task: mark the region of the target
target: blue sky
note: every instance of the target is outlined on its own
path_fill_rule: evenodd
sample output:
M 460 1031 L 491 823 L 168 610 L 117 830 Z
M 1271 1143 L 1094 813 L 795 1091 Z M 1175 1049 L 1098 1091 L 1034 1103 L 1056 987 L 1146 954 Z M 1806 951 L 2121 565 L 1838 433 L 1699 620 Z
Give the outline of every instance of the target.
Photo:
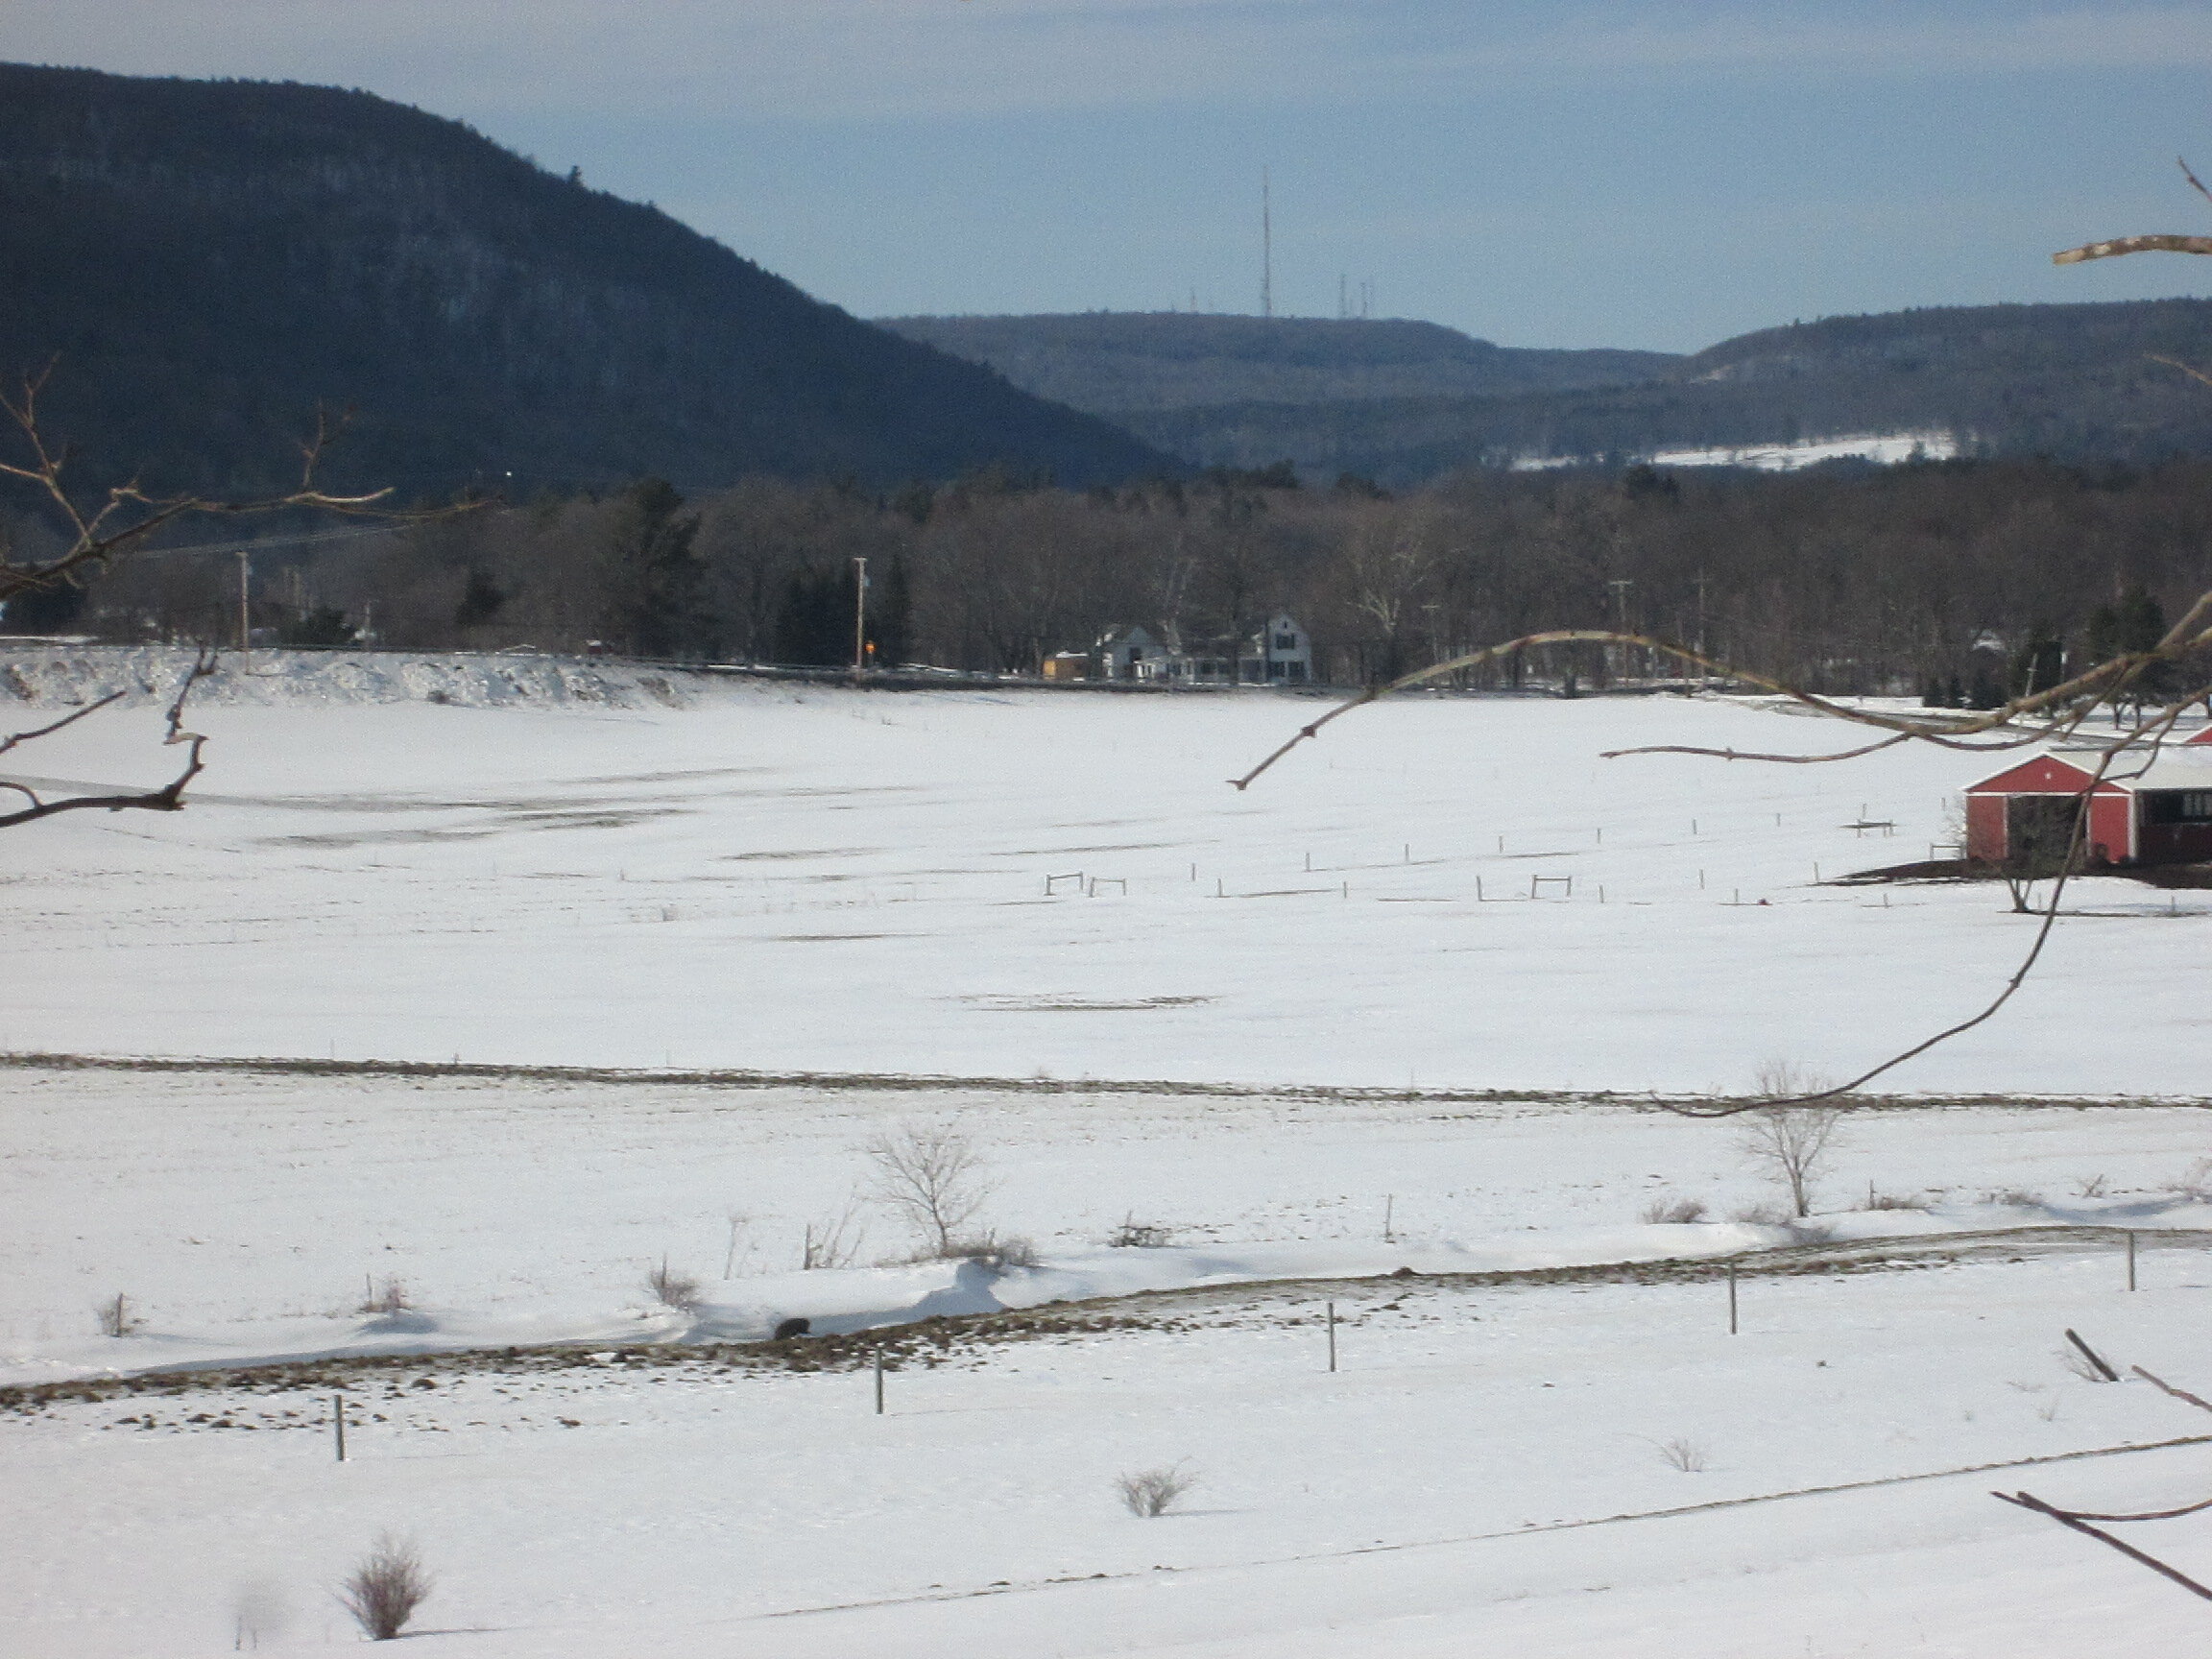
M 2212 261 L 2159 254 L 2055 270 L 2050 252 L 2093 237 L 2150 230 L 2212 230 L 2212 209 L 2179 179 L 2176 153 L 2212 169 L 2212 5 L 1984 3 L 1502 0 L 0 0 L 0 57 L 143 73 L 245 76 L 354 85 L 456 117 L 555 168 L 663 209 L 857 314 L 1259 308 L 1261 169 L 1273 177 L 1277 312 L 1335 315 L 1339 276 L 1372 282 L 1376 315 L 1428 318 L 1509 345 L 1688 349 L 1797 317 L 2000 301 L 2104 300 L 2207 292 Z

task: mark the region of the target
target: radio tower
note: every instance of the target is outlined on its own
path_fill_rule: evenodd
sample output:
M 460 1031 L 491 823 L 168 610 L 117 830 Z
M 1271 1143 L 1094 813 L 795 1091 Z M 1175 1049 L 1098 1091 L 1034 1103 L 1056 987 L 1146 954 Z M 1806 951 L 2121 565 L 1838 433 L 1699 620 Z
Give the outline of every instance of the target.
M 1271 275 L 1271 212 L 1269 176 L 1267 168 L 1262 167 L 1262 301 L 1263 320 L 1272 318 Z

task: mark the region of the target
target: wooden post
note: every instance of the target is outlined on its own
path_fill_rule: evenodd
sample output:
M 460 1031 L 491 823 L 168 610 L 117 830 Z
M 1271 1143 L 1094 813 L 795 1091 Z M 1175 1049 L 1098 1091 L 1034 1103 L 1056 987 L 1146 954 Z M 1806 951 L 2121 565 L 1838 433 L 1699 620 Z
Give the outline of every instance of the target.
M 1727 1274 L 1729 1334 L 1734 1335 L 1739 1334 L 1738 1275 L 1736 1263 L 1732 1261 L 1728 1263 Z
M 331 1398 L 333 1409 L 336 1461 L 342 1463 L 348 1460 L 346 1442 L 346 1429 L 344 1398 L 342 1394 L 333 1394 Z
M 884 1365 L 881 1345 L 875 1347 L 873 1358 L 875 1415 L 884 1415 L 885 1404 Z
M 2137 1242 L 2135 1231 L 2130 1230 L 2126 1233 L 2128 1288 L 2131 1293 L 2137 1289 L 2136 1251 Z
M 2066 1337 L 2091 1364 L 2106 1382 L 2117 1382 L 2121 1380 L 2115 1369 L 2073 1330 L 2069 1328 L 2063 1332 Z
M 1328 1367 L 1329 1372 L 1335 1373 L 1337 1369 L 1336 1338 L 1335 1334 L 1336 1319 L 1333 1301 L 1326 1303 L 1327 1315 Z
M 1386 1243 L 1394 1241 L 1392 1224 L 1392 1218 L 1394 1207 L 1394 1194 L 1386 1194 L 1383 1239 Z

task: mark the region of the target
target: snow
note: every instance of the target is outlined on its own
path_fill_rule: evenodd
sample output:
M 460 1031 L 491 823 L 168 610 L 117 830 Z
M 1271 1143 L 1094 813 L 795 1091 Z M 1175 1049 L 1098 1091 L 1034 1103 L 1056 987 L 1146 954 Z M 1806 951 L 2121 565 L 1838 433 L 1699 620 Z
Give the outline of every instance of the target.
M 1975 757 L 1896 751 L 1839 769 L 1598 755 L 1653 741 L 1800 750 L 1838 746 L 1838 729 L 1733 700 L 1417 699 L 1359 711 L 1241 795 L 1222 784 L 1325 705 L 1275 694 L 1158 698 L 764 687 L 559 662 L 313 662 L 271 656 L 194 707 L 211 767 L 182 814 L 70 815 L 12 832 L 0 1038 L 0 1381 L 21 1383 L 343 1351 L 395 1361 L 350 1372 L 351 1460 L 331 1461 L 326 1392 L 247 1383 L 0 1402 L 0 1651 L 80 1659 L 305 1651 L 354 1639 L 327 1592 L 384 1528 L 416 1537 L 440 1581 L 409 1650 L 465 1656 L 1383 1655 L 1736 1656 L 2201 1651 L 2200 1603 L 2095 1544 L 1987 1496 L 2020 1487 L 2081 1508 L 2160 1508 L 2204 1495 L 2212 1422 L 2144 1382 L 2087 1383 L 2060 1356 L 2070 1327 L 2118 1360 L 2207 1391 L 2201 900 L 2097 879 L 2012 1008 L 1894 1077 L 1929 1102 L 1853 1113 L 1804 1227 L 1729 1218 L 1773 1199 L 1729 1124 L 1681 1119 L 1635 1092 L 1743 1088 L 1767 1058 L 1838 1072 L 1974 1009 L 2016 961 L 2029 926 L 1989 888 L 1818 886 L 1812 875 L 1923 858 Z M 910 1122 L 956 1124 L 988 1160 L 987 1226 L 1034 1240 L 1036 1267 L 920 1262 L 866 1190 L 868 1140 Z M 708 1348 L 798 1312 L 834 1333 L 997 1308 L 1074 1321 L 1026 1337 L 933 1325 L 946 1346 L 893 1369 L 879 1418 L 866 1372 L 733 1368 Z M 145 693 L 11 758 L 47 778 L 158 781 L 158 697 Z M 1866 1270 L 1743 1275 L 1739 1336 L 1718 1279 L 1656 1264 L 1826 1238 Z M 1178 1513 L 1141 1522 L 1114 1502 L 1118 1474 L 1181 1461 L 1200 1481 Z M 850 1208 L 868 1233 L 849 1269 L 795 1272 L 801 1234 Z M 2212 1541 L 2196 1519 L 2129 1529 L 2184 1571 L 2212 1575 Z M 39 683 L 50 709 L 113 684 L 112 660 L 82 653 Z M 290 1057 L 263 1067 L 55 1066 L 31 1054 Z M 315 1071 L 307 1062 L 454 1058 L 539 1070 Z M 642 1280 L 661 1260 L 703 1282 L 696 1312 L 659 1307 Z M 583 1344 L 571 1364 L 455 1354 L 555 1341 Z M 90 1309 L 123 1291 L 143 1327 L 98 1336 Z M 1647 1205 L 1698 1198 L 1713 1220 L 1647 1225 Z M 1161 1249 L 1110 1248 L 1125 1218 L 1171 1230 Z M 2137 1231 L 2141 1290 L 2128 1292 L 2118 1227 Z M 1574 897 L 1527 899 L 1528 877 L 1574 875 Z M 1110 886 L 1046 898 L 1046 877 L 1080 872 Z M 1327 1370 L 1323 1303 L 1334 1301 L 1340 1370 Z M 409 1307 L 357 1310 L 390 1278 Z
M 1937 429 L 1887 434 L 1864 434 L 1746 445 L 1679 448 L 1655 451 L 1647 458 L 1650 465 L 1670 467 L 1723 466 L 1768 471 L 1790 471 L 1830 461 L 1853 459 L 1885 465 L 1954 459 L 1960 451 L 1959 438 L 1950 432 Z M 1596 457 L 1523 457 L 1512 463 L 1515 470 L 1547 469 L 1595 464 Z
M 1226 785 L 1325 705 L 1279 694 L 1129 698 L 1038 691 L 882 693 L 696 683 L 637 705 L 469 707 L 411 701 L 224 702 L 231 687 L 193 711 L 211 765 L 177 816 L 81 814 L 16 830 L 12 948 L 0 962 L 0 1048 L 19 1051 L 329 1058 L 1473 1090 L 1739 1090 L 1768 1057 L 1844 1075 L 1980 1007 L 2016 965 L 2032 926 L 1990 886 L 1833 887 L 1814 878 L 1918 858 L 1958 836 L 1946 812 L 1984 757 L 1908 748 L 1828 768 L 1600 753 L 1653 742 L 1815 752 L 1850 738 L 1837 726 L 1724 699 L 1407 699 L 1350 715 L 1241 794 Z M 2001 1018 L 1887 1077 L 1908 1093 L 2199 1094 L 2206 1017 L 2195 982 L 2207 902 L 2110 879 L 2081 882 L 2040 971 Z M 165 778 L 156 706 L 141 700 L 21 752 L 24 772 L 106 784 Z

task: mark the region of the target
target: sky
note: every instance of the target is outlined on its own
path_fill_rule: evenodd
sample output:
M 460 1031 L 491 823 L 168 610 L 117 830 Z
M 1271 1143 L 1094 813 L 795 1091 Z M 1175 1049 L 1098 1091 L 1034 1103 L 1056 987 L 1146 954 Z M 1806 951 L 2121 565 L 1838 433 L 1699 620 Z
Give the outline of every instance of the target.
M 1428 319 L 1506 345 L 1687 349 L 1795 319 L 1931 305 L 2110 300 L 2207 293 L 2212 261 L 2162 253 L 2054 269 L 2053 250 L 2119 233 L 2212 230 L 2212 207 L 2180 176 L 2177 154 L 2212 173 L 2212 4 L 1921 0 L 0 0 L 0 58 L 133 73 L 277 79 L 355 86 L 459 119 L 553 169 L 645 201 L 856 315 L 1261 308 L 1262 175 L 1269 180 L 1276 314 L 1336 316 L 1342 288 L 1378 315 Z

